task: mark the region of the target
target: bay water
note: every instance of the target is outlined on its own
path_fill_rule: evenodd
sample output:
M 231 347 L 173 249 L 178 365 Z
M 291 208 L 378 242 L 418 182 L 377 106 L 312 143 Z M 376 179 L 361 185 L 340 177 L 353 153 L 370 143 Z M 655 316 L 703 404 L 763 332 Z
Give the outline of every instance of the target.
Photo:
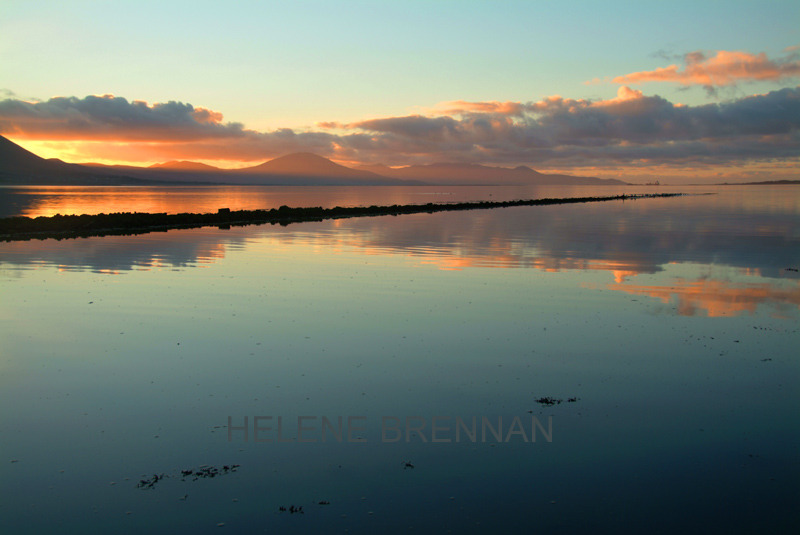
M 800 496 L 800 361 L 800 190 L 789 186 L 695 186 L 656 188 L 620 188 L 3 188 L 0 205 L 5 216 L 126 211 L 191 212 L 295 206 L 349 206 L 685 191 L 684 197 L 344 219 L 294 224 L 176 230 L 131 236 L 0 242 L 0 520 L 9 533 L 342 532 L 501 532 L 634 533 L 780 532 L 797 525 Z

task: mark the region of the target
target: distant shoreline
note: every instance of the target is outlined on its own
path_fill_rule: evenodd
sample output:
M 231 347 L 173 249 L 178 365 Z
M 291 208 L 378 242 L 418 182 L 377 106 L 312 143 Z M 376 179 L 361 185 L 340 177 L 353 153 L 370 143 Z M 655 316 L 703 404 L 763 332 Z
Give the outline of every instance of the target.
M 746 185 L 800 185 L 800 180 L 774 180 L 772 181 L 751 182 L 735 183 L 720 183 L 715 185 L 727 186 Z
M 21 241 L 33 239 L 60 239 L 112 235 L 131 235 L 179 229 L 216 226 L 223 229 L 238 226 L 265 224 L 287 225 L 293 223 L 343 218 L 442 212 L 497 208 L 611 201 L 684 196 L 684 193 L 654 193 L 650 194 L 626 194 L 602 197 L 553 198 L 506 201 L 490 201 L 416 204 L 358 207 L 307 207 L 293 208 L 284 205 L 277 209 L 263 210 L 241 210 L 233 211 L 227 208 L 220 208 L 217 213 L 183 213 L 179 214 L 127 212 L 122 213 L 42 216 L 34 218 L 22 216 L 0 218 L 0 241 Z

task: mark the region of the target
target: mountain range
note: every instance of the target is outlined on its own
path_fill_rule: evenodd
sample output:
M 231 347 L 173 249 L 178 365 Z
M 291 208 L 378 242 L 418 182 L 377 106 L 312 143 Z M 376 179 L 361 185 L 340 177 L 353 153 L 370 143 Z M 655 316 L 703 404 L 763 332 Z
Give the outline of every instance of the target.
M 627 183 L 618 180 L 540 173 L 526 166 L 511 168 L 466 164 L 443 163 L 395 168 L 381 165 L 361 166 L 357 168 L 346 167 L 313 153 L 297 153 L 284 156 L 250 167 L 232 170 L 189 161 L 171 161 L 146 167 L 95 164 L 70 164 L 57 159 L 43 159 L 0 135 L 0 185 L 134 185 L 207 184 L 258 185 L 526 185 L 623 185 Z

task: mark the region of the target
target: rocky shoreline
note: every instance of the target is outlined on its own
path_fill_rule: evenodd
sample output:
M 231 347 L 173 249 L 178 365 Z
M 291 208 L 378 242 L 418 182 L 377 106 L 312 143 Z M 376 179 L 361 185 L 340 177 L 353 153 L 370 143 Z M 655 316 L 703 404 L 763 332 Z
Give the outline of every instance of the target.
M 215 213 L 182 213 L 178 214 L 127 212 L 123 213 L 43 216 L 32 218 L 23 216 L 0 218 L 0 241 L 13 241 L 54 238 L 59 239 L 111 235 L 128 235 L 188 228 L 215 226 L 221 228 L 261 224 L 274 224 L 287 225 L 292 223 L 342 218 L 441 212 L 512 207 L 595 202 L 683 196 L 683 193 L 656 193 L 593 197 L 554 198 L 502 201 L 489 201 L 395 205 L 359 207 L 294 207 L 283 206 L 267 210 L 232 210 L 222 207 Z

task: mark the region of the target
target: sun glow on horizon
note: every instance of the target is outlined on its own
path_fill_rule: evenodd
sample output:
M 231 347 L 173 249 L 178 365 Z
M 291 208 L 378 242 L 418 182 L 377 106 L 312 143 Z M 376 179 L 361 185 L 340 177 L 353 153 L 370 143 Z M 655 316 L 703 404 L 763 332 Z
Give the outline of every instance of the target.
M 228 170 L 233 170 L 257 165 L 273 158 L 264 158 L 260 160 L 234 160 L 218 159 L 169 157 L 159 158 L 149 154 L 147 148 L 152 149 L 154 144 L 144 147 L 129 142 L 97 141 L 40 140 L 10 136 L 5 137 L 30 152 L 44 159 L 57 159 L 66 163 L 83 165 L 90 164 L 96 164 L 112 166 L 124 166 L 147 167 L 174 161 L 190 161 Z M 132 159 L 131 154 L 141 155 Z M 119 157 L 113 157 L 116 152 Z
M 288 154 L 275 154 L 252 160 L 236 159 L 212 159 L 171 153 L 169 145 L 162 143 L 136 143 L 124 141 L 40 140 L 24 137 L 6 136 L 6 138 L 39 157 L 46 159 L 57 159 L 69 164 L 146 167 L 179 161 L 200 163 L 224 170 L 233 170 L 252 167 Z M 760 162 L 756 161 L 733 167 L 724 166 L 702 169 L 654 163 L 631 166 L 577 166 L 564 168 L 548 166 L 537 166 L 528 162 L 519 162 L 543 174 L 564 174 L 578 176 L 589 176 L 607 179 L 613 178 L 632 183 L 647 183 L 657 180 L 663 185 L 779 180 L 783 179 L 800 180 L 795 162 Z M 363 162 L 344 155 L 340 158 L 328 157 L 334 163 L 352 168 L 377 163 L 372 161 Z M 513 165 L 489 163 L 488 167 L 512 167 Z M 408 165 L 386 165 L 391 168 L 408 167 Z

